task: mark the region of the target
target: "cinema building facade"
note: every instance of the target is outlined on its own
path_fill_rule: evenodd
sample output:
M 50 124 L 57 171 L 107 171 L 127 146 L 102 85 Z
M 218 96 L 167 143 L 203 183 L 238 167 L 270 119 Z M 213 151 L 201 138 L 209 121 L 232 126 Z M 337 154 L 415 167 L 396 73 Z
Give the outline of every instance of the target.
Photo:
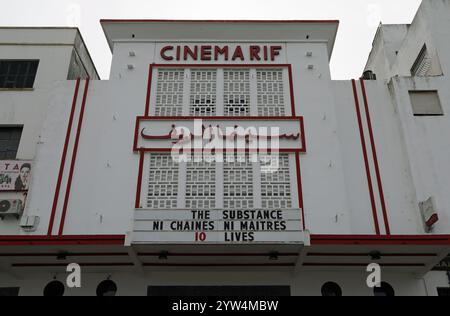
M 362 79 L 339 81 L 331 80 L 329 63 L 338 29 L 338 21 L 194 21 L 104 20 L 100 21 L 113 55 L 110 80 L 100 80 L 77 28 L 0 28 L 0 294 L 36 295 L 49 294 L 88 295 L 104 294 L 133 295 L 235 294 L 240 295 L 445 295 L 449 292 L 448 257 L 450 250 L 450 120 L 449 74 L 450 68 L 449 24 L 450 1 L 426 0 L 411 25 L 380 25 Z M 66 267 L 73 262 L 81 267 L 82 288 L 71 288 L 66 285 Z M 382 287 L 375 290 L 367 286 L 367 266 L 373 262 L 381 266 Z M 218 146 L 203 155 L 212 139 L 234 144 L 242 139 L 245 149 L 222 150 Z M 180 146 L 185 159 L 173 159 L 174 147 Z M 207 160 L 227 155 L 233 159 Z M 270 150 L 264 150 L 263 143 L 270 143 Z M 201 148 L 191 146 L 198 139 Z

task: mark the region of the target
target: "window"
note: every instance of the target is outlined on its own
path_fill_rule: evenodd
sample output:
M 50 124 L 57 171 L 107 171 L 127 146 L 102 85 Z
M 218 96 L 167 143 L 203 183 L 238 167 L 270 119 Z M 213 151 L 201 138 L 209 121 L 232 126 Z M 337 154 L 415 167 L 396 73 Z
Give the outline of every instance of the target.
M 215 183 L 216 175 L 216 163 L 208 161 L 199 157 L 200 161 L 199 162 L 195 156 L 187 163 L 186 186 L 186 207 L 192 209 L 206 209 L 215 208 L 215 197 L 216 187 Z
M 178 116 L 182 115 L 184 80 L 184 69 L 159 69 L 158 72 L 157 94 L 156 103 L 156 116 Z
M 7 287 L 5 288 L 0 288 L 0 297 L 11 297 L 18 296 L 20 288 L 18 287 Z
M 429 71 L 431 67 L 431 59 L 429 56 L 426 44 L 425 43 L 420 52 L 411 69 L 411 75 L 413 76 L 417 76 L 422 77 L 427 76 Z
M 380 287 L 374 287 L 373 292 L 374 290 L 374 296 L 395 296 L 395 292 L 393 288 L 389 283 L 385 282 L 381 282 L 381 283 Z
M 63 283 L 59 281 L 55 280 L 47 284 L 44 290 L 43 294 L 44 296 L 57 297 L 63 296 L 65 291 L 65 287 Z
M 224 70 L 224 112 L 225 116 L 250 116 L 250 71 L 245 69 L 237 70 Z
M 444 113 L 440 101 L 439 96 L 437 91 L 429 90 L 431 91 L 409 91 L 409 94 L 414 115 L 417 116 L 442 116 Z
M 292 208 L 291 197 L 290 173 L 289 162 L 289 155 L 285 154 L 281 154 L 278 156 L 266 157 L 262 157 L 261 162 L 263 167 L 272 166 L 279 169 L 273 173 L 268 169 L 261 173 L 261 184 L 262 206 L 264 208 Z
M 115 296 L 117 291 L 117 286 L 114 281 L 109 280 L 105 280 L 100 283 L 97 288 L 96 291 L 97 296 L 101 297 L 106 296 Z
M 0 88 L 12 89 L 17 88 L 17 89 L 26 88 L 33 88 L 34 83 L 38 67 L 39 61 L 37 60 L 0 60 Z
M 328 282 L 324 284 L 321 289 L 322 296 L 328 296 L 326 297 L 337 296 L 342 296 L 342 291 L 340 287 L 337 283 L 332 282 Z
M 283 68 L 273 68 L 265 69 L 234 66 L 230 68 L 226 67 L 220 68 L 182 68 L 159 68 L 154 73 L 154 88 L 156 92 L 151 94 L 152 98 L 150 107 L 153 115 L 160 116 L 194 116 L 198 117 L 213 116 L 241 117 L 246 116 L 286 116 L 290 114 L 287 106 L 290 101 L 288 78 L 288 70 Z
M 148 175 L 144 196 L 147 198 L 144 204 L 148 209 L 175 209 L 179 208 L 194 209 L 209 209 L 213 208 L 238 209 L 251 209 L 261 207 L 267 209 L 289 209 L 293 207 L 292 203 L 290 165 L 291 154 L 280 153 L 278 159 L 276 156 L 260 158 L 260 162 L 252 161 L 252 155 L 242 153 L 224 154 L 223 161 L 217 162 L 213 158 L 194 154 L 187 162 L 179 163 L 173 159 L 171 153 L 148 153 L 145 162 L 149 166 Z M 273 170 L 269 168 L 280 168 Z
M 267 70 L 257 70 L 257 83 L 258 105 L 258 116 L 286 116 L 285 109 L 284 91 L 283 76 L 283 69 L 269 69 Z
M 450 296 L 450 288 L 437 288 L 438 294 L 438 296 Z
M 150 157 L 150 164 L 148 188 L 147 201 L 147 207 L 157 209 L 168 209 L 177 207 L 178 183 L 178 176 L 179 174 L 178 165 L 172 158 L 170 154 L 152 154 Z
M 290 286 L 148 286 L 147 291 L 147 296 L 230 296 L 234 297 L 241 296 L 247 297 L 252 296 L 266 297 L 275 296 L 291 296 Z
M 190 107 L 190 116 L 214 116 L 216 113 L 216 106 L 217 70 L 200 70 L 192 69 L 191 72 Z
M 0 127 L 0 160 L 12 160 L 16 159 L 17 152 L 18 150 L 22 132 L 22 127 Z

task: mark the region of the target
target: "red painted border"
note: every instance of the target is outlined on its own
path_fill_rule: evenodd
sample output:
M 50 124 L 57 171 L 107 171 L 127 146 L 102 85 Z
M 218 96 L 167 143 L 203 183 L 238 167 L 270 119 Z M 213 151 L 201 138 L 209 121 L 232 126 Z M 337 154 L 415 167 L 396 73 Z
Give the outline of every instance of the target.
M 358 123 L 361 142 L 365 165 L 366 174 L 368 183 L 370 198 L 372 208 L 372 212 L 375 228 L 376 235 L 380 235 L 380 231 L 375 200 L 374 195 L 372 182 L 369 164 L 365 138 L 364 133 L 360 108 L 358 97 L 355 80 L 352 80 L 352 85 L 354 97 L 356 111 Z
M 364 80 L 360 78 L 360 83 L 362 92 L 365 109 L 368 126 L 371 145 L 374 163 L 376 174 L 378 188 L 382 209 L 383 217 L 385 225 L 386 234 L 390 236 L 390 229 L 387 211 L 385 201 L 382 184 L 376 149 L 371 120 L 367 97 L 365 87 Z
M 305 216 L 304 208 L 303 195 L 302 187 L 301 174 L 301 170 L 300 157 L 299 153 L 295 153 L 296 167 L 296 173 L 297 183 L 298 197 L 299 207 L 301 208 L 302 224 L 303 231 L 307 230 L 306 229 Z
M 384 245 L 417 245 L 432 246 L 439 245 L 450 246 L 450 235 L 388 235 L 384 236 L 364 235 L 311 235 L 311 245 Z
M 54 196 L 49 225 L 47 234 L 49 237 L 52 233 L 56 212 L 59 197 L 61 186 L 62 179 L 65 166 L 66 157 L 70 138 L 74 115 L 77 101 L 78 97 L 80 83 L 80 79 L 77 79 L 72 104 L 68 125 L 66 135 L 64 146 L 61 158 L 60 167 Z
M 259 117 L 255 116 L 243 117 L 210 116 L 201 117 L 194 116 L 138 116 L 136 119 L 134 140 L 133 143 L 133 152 L 144 151 L 148 152 L 155 151 L 161 151 L 166 152 L 172 150 L 169 148 L 138 148 L 139 131 L 140 121 L 169 121 L 176 120 L 183 121 L 187 120 L 192 121 L 196 119 L 209 120 L 240 121 L 238 120 L 245 121 L 299 121 L 301 137 L 300 138 L 301 144 L 301 148 L 297 149 L 297 148 L 280 149 L 279 152 L 297 152 L 306 153 L 306 140 L 304 124 L 304 118 L 300 116 L 284 117 Z
M 32 245 L 34 246 L 57 245 L 124 245 L 125 241 L 125 235 L 73 235 L 71 236 L 0 236 L 0 246 L 28 246 Z
M 295 96 L 293 84 L 292 65 L 290 64 L 151 64 L 149 68 L 149 74 L 147 90 L 147 96 L 146 98 L 144 115 L 148 117 L 150 116 L 150 110 L 151 88 L 152 79 L 154 67 L 155 68 L 211 68 L 215 69 L 220 68 L 286 68 L 288 69 L 290 96 L 291 100 L 291 114 L 295 117 Z M 226 118 L 237 118 L 232 116 Z
M 84 114 L 87 97 L 87 95 L 89 88 L 90 79 L 88 78 L 86 81 L 84 91 L 83 98 L 81 106 L 76 135 L 72 156 L 67 185 L 66 189 L 65 196 L 62 213 L 58 235 L 60 236 L 63 235 L 65 220 L 67 212 L 68 203 L 70 195 L 71 187 L 73 176 L 77 155 L 79 142 Z
M 140 151 L 139 154 L 139 164 L 137 184 L 136 191 L 135 207 L 136 209 L 141 208 L 140 202 L 141 198 L 142 183 L 143 169 L 144 160 L 145 154 L 144 156 L 144 151 Z
M 301 24 L 305 23 L 307 24 L 311 23 L 316 24 L 338 24 L 341 22 L 338 20 L 190 20 L 162 19 L 101 19 L 99 23 L 133 23 L 152 22 L 159 23 L 157 22 L 176 23 L 264 23 L 269 24 L 286 23 Z
M 368 263 L 303 263 L 302 266 L 307 267 L 367 267 Z M 423 267 L 426 265 L 423 263 L 379 263 L 380 266 L 385 267 Z

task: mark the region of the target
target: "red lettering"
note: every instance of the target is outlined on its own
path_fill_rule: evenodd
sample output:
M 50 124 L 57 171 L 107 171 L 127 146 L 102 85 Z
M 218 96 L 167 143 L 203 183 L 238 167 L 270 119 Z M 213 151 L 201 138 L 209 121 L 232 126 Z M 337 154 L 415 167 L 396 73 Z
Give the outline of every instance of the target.
M 260 46 L 250 46 L 250 60 L 261 60 L 260 56 L 259 55 L 261 49 Z
M 194 60 L 197 60 L 198 58 L 198 47 L 196 46 L 194 46 L 194 51 L 193 51 L 187 46 L 185 46 L 184 49 L 184 59 L 185 61 L 189 59 L 187 58 L 190 57 Z
M 11 164 L 5 163 L 5 168 L 6 166 L 5 170 L 8 170 L 10 165 Z
M 162 48 L 160 54 L 163 59 L 167 61 L 170 61 L 174 59 L 172 56 L 168 56 L 167 57 L 166 52 L 173 50 L 175 48 L 172 46 L 166 46 Z
M 176 59 L 178 62 L 181 58 L 181 47 L 179 46 L 177 46 L 176 51 Z
M 264 60 L 267 61 L 268 59 L 268 47 L 266 46 L 264 46 Z
M 214 59 L 216 62 L 219 58 L 219 55 L 224 55 L 224 60 L 227 61 L 228 61 L 229 57 L 229 47 L 227 46 L 225 46 L 222 48 L 218 46 L 215 46 L 214 53 Z
M 212 46 L 201 46 L 201 60 L 204 61 L 210 61 L 212 56 L 211 57 L 212 51 Z
M 279 51 L 283 48 L 280 46 L 271 46 L 270 49 L 271 61 L 274 61 L 276 56 L 277 56 L 281 53 Z
M 233 61 L 239 58 L 243 61 L 245 60 L 243 52 L 241 46 L 237 46 L 233 55 L 232 58 Z

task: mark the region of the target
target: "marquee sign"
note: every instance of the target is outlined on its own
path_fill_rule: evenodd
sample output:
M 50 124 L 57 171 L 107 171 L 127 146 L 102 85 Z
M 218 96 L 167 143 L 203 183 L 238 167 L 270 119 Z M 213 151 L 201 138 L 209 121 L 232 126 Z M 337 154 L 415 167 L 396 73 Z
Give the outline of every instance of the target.
M 220 209 L 204 210 L 154 210 L 138 209 L 135 214 L 135 222 L 133 238 L 133 243 L 171 243 L 180 244 L 184 243 L 193 244 L 230 244 L 237 243 L 241 244 L 258 243 L 302 243 L 304 239 L 302 228 L 301 209 L 269 209 L 229 210 Z
M 135 133 L 134 150 L 157 150 L 168 151 L 174 149 L 189 148 L 197 150 L 199 148 L 210 148 L 216 151 L 229 150 L 261 151 L 263 150 L 272 151 L 276 150 L 306 152 L 303 117 L 285 118 L 274 118 L 269 120 L 262 118 L 214 118 L 194 119 L 185 117 L 169 118 L 159 117 L 149 118 L 141 117 L 137 120 Z

